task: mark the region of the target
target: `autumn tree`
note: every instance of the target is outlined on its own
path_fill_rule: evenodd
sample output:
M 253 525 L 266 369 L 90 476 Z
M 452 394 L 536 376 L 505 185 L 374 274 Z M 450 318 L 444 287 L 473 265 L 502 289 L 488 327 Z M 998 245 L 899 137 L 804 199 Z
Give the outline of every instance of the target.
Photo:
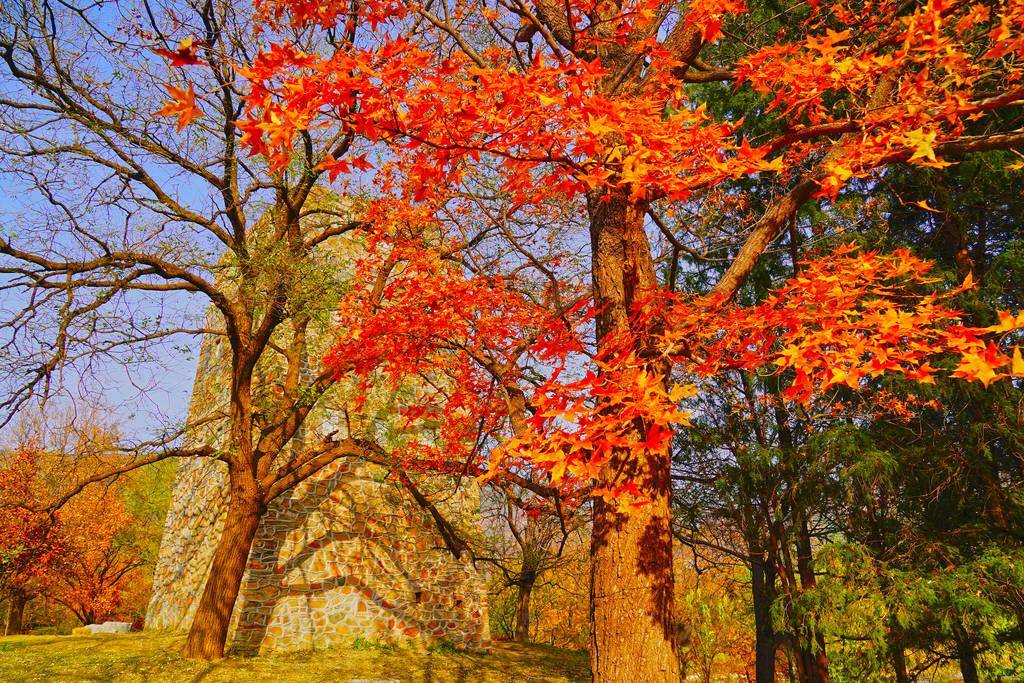
M 623 419 L 621 393 L 629 383 L 653 406 L 669 394 L 668 375 L 673 359 L 698 370 L 718 370 L 682 350 L 665 352 L 657 328 L 714 331 L 731 326 L 713 308 L 734 295 L 769 246 L 808 202 L 827 203 L 856 178 L 878 178 L 879 169 L 897 163 L 940 167 L 969 152 L 1021 145 L 1024 133 L 1004 127 L 996 112 L 1020 103 L 1021 3 L 819 3 L 781 7 L 727 2 L 499 3 L 492 7 L 466 3 L 312 3 L 300 0 L 261 3 L 274 25 L 356 32 L 361 38 L 315 54 L 280 43 L 249 66 L 254 114 L 247 145 L 283 166 L 302 148 L 291 145 L 308 129 L 355 130 L 390 146 L 410 198 L 423 202 L 470 177 L 475 159 L 497 159 L 503 193 L 517 205 L 530 205 L 538 195 L 576 198 L 585 209 L 587 225 L 574 238 L 589 245 L 600 376 L 587 380 L 597 401 L 587 428 L 572 433 L 585 447 L 567 451 L 569 440 L 548 439 L 549 447 L 510 449 L 554 472 L 595 479 L 598 490 L 610 494 L 594 498 L 593 568 L 594 672 L 598 680 L 677 680 L 679 671 L 673 593 L 667 425 L 679 419 L 636 409 Z M 678 256 L 692 240 L 713 240 L 740 230 L 739 248 L 719 251 L 729 265 L 707 291 L 710 303 L 686 325 L 661 308 L 641 322 L 635 311 L 659 289 L 655 264 L 662 238 Z M 725 203 L 744 202 L 728 190 L 749 173 L 775 174 L 766 203 L 752 206 L 743 227 L 711 224 L 718 233 L 702 234 L 703 217 Z M 795 366 L 800 385 L 790 396 L 803 396 L 835 377 L 820 356 L 805 371 L 802 358 L 792 355 L 783 366 Z M 983 362 L 967 374 L 1007 372 L 1011 357 L 995 354 L 985 363 L 975 346 L 967 363 Z M 703 95 L 714 82 L 735 91 L 737 107 L 709 108 Z M 769 137 L 743 137 L 747 121 L 758 118 L 779 120 L 782 131 Z M 854 386 L 867 372 L 856 364 L 844 366 L 840 380 Z M 910 367 L 896 362 L 884 370 L 910 370 L 923 379 L 918 358 Z M 644 504 L 622 505 L 623 492 L 635 494 Z M 570 422 L 583 423 L 578 403 Z
M 705 547 L 693 555 L 685 551 L 679 554 L 677 589 L 687 620 L 681 653 L 685 669 L 704 683 L 709 683 L 722 675 L 744 677 L 749 681 L 753 669 L 755 648 L 751 642 L 755 632 L 751 620 L 751 612 L 742 578 L 743 571 L 725 556 L 716 557 L 713 549 Z
M 17 633 L 20 629 L 21 615 L 28 600 L 37 599 L 58 604 L 70 611 L 83 624 L 95 623 L 119 612 L 135 585 L 143 583 L 142 568 L 145 563 L 141 548 L 135 541 L 132 528 L 140 522 L 125 510 L 124 496 L 128 481 L 124 479 L 102 486 L 92 486 L 57 509 L 52 503 L 61 499 L 74 480 L 65 478 L 68 471 L 82 470 L 83 453 L 50 451 L 36 444 L 26 444 L 4 453 L 0 470 L 0 505 L 4 519 L 2 574 L 4 591 L 9 601 L 8 632 Z
M 113 615 L 122 613 L 121 609 L 137 589 L 146 588 L 142 570 L 145 565 L 145 558 L 133 535 L 134 527 L 142 522 L 131 516 L 124 505 L 125 486 L 123 482 L 116 486 L 91 487 L 64 506 L 59 514 L 61 525 L 60 537 L 65 549 L 58 563 L 52 570 L 45 593 L 47 599 L 65 607 L 83 624 L 99 623 Z
M 1024 137 L 997 115 L 1020 101 L 1020 4 L 819 3 L 782 9 L 733 3 L 472 4 L 322 3 L 264 2 L 266 51 L 252 56 L 247 8 L 224 3 L 189 6 L 185 12 L 146 3 L 143 20 L 127 15 L 129 40 L 113 38 L 82 8 L 28 4 L 5 8 L 4 61 L 16 94 L 5 96 L 8 169 L 40 195 L 43 219 L 0 245 L 16 287 L 43 297 L 10 317 L 30 380 L 12 374 L 11 407 L 46 387 L 60 366 L 184 333 L 222 335 L 231 351 L 224 450 L 175 446 L 137 460 L 200 452 L 226 461 L 232 492 L 228 521 L 186 650 L 192 656 L 219 657 L 249 545 L 265 502 L 340 455 L 375 456 L 365 443 L 320 434 L 281 465 L 281 451 L 337 379 L 348 375 L 435 378 L 404 413 L 413 423 L 440 425 L 440 439 L 420 439 L 401 457 L 437 471 L 481 474 L 480 456 L 502 430 L 515 438 L 498 449 L 492 472 L 550 494 L 556 483 L 569 501 L 593 493 L 593 664 L 598 680 L 678 680 L 673 578 L 668 444 L 690 385 L 670 383 L 670 371 L 691 375 L 776 365 L 793 374 L 786 398 L 801 400 L 838 383 L 854 388 L 874 372 L 900 372 L 927 381 L 932 355 L 948 351 L 963 359 L 958 375 L 986 380 L 1017 372 L 1011 358 L 983 336 L 1014 330 L 1017 318 L 980 332 L 961 326 L 942 298 L 920 293 L 928 267 L 907 257 L 843 251 L 807 270 L 758 307 L 727 304 L 801 206 L 828 202 L 851 184 L 869 192 L 880 168 L 897 163 L 936 166 L 973 151 L 1018 146 Z M 333 290 L 310 259 L 320 243 L 361 227 L 368 235 L 369 253 L 340 309 L 343 335 L 310 385 L 302 374 L 308 332 L 330 303 L 308 295 Z M 662 253 L 673 262 L 692 240 L 734 238 L 716 255 L 729 263 L 703 300 L 662 295 L 655 265 Z M 143 295 L 198 294 L 216 309 L 212 325 L 149 326 L 152 317 L 94 319 L 111 306 Z M 324 173 L 357 187 L 373 164 L 381 199 L 358 215 L 308 202 Z M 724 205 L 743 205 L 742 180 L 750 173 L 773 174 L 763 202 L 749 202 L 743 228 L 708 220 Z M 735 106 L 710 108 L 705 93 L 715 86 L 736 92 Z M 747 137 L 749 119 L 781 120 L 777 135 Z M 529 211 L 536 231 L 509 234 L 507 217 Z M 250 111 L 246 115 L 233 65 L 242 65 Z M 536 218 L 551 204 L 573 204 L 551 221 Z M 85 34 L 119 48 L 96 56 Z M 589 275 L 590 309 L 576 275 Z M 282 372 L 260 372 L 275 353 Z M 597 333 L 588 339 L 580 332 L 593 319 Z M 352 151 L 373 144 L 374 159 Z M 239 147 L 262 158 L 240 160 Z M 130 72 L 130 91 L 115 77 Z M 259 230 L 252 211 L 269 218 Z
M 64 547 L 54 528 L 57 522 L 47 514 L 13 509 L 10 505 L 37 500 L 41 492 L 35 475 L 41 455 L 37 448 L 26 447 L 3 454 L 0 466 L 0 499 L 4 504 L 4 513 L 0 527 L 0 589 L 9 606 L 6 617 L 5 635 L 22 634 L 24 613 L 27 604 L 41 592 L 43 580 L 50 568 L 60 560 Z

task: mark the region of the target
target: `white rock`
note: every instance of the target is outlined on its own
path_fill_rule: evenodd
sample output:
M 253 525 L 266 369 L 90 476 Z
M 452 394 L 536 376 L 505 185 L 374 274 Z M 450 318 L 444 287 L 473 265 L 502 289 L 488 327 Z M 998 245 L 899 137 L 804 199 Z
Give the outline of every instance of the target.
M 86 626 L 92 634 L 103 633 L 130 633 L 132 624 L 129 622 L 117 622 L 109 621 L 101 624 L 91 624 Z

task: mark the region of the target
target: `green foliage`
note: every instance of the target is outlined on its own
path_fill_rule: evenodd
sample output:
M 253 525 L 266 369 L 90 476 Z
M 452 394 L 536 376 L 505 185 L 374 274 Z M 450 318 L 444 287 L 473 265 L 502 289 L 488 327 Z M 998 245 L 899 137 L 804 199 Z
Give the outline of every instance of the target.
M 364 638 L 363 636 L 357 636 L 352 643 L 352 649 L 358 651 L 391 651 L 398 648 L 395 644 L 385 642 L 377 638 L 371 639 Z
M 895 681 L 894 661 L 903 651 L 909 670 L 949 673 L 958 666 L 961 647 L 972 652 L 984 680 L 1014 675 L 1024 646 L 1024 550 L 1019 529 L 1024 528 L 1024 384 L 1008 380 L 988 388 L 941 376 L 933 386 L 893 377 L 871 380 L 857 392 L 837 388 L 810 406 L 775 405 L 784 374 L 769 369 L 759 374 L 737 374 L 706 382 L 690 407 L 695 426 L 678 434 L 673 465 L 678 476 L 675 519 L 688 533 L 710 541 L 709 558 L 722 543 L 742 556 L 748 552 L 770 566 L 769 585 L 759 599 L 770 604 L 771 630 L 788 639 L 782 650 L 826 651 L 833 681 Z M 852 242 L 882 252 L 902 247 L 934 261 L 935 288 L 961 283 L 969 270 L 978 286 L 958 297 L 970 325 L 993 325 L 995 310 L 1024 310 L 1024 195 L 1019 190 L 1023 174 L 1006 168 L 1017 157 L 1001 152 L 974 155 L 944 170 L 889 168 L 883 177 L 851 184 L 834 202 L 808 204 L 775 252 L 762 259 L 738 297 L 744 303 L 756 302 L 811 249 Z M 680 267 L 679 289 L 701 291 L 722 272 L 717 263 L 695 260 Z M 814 582 L 808 584 L 798 564 L 801 538 L 811 549 Z M 758 178 L 741 179 L 744 195 L 758 197 Z M 953 361 L 940 358 L 935 364 L 952 370 Z
M 155 564 L 163 531 L 164 520 L 170 504 L 177 462 L 173 459 L 155 462 L 132 473 L 129 483 L 125 488 L 124 497 L 126 510 L 137 522 L 132 529 L 135 542 L 141 550 L 144 561 L 151 566 Z

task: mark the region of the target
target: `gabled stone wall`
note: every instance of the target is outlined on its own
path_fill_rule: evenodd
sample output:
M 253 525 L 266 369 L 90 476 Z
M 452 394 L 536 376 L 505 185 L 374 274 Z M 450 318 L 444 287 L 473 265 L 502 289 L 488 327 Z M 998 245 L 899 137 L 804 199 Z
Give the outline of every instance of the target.
M 445 550 L 431 519 L 398 484 L 385 479 L 385 471 L 376 465 L 345 458 L 272 501 L 258 531 L 231 624 L 228 647 L 242 653 L 296 650 L 351 643 L 358 637 L 370 640 L 434 642 L 444 640 L 461 647 L 486 647 L 489 639 L 485 581 L 468 561 L 458 560 Z M 206 457 L 180 462 L 154 577 L 153 593 L 146 619 L 147 628 L 185 630 L 191 625 L 222 529 L 227 496 L 225 463 Z M 203 340 L 189 411 L 187 443 L 220 446 L 225 440 L 230 361 L 226 339 L 212 334 Z M 351 387 L 337 386 L 313 410 L 289 448 L 302 448 L 307 439 L 321 439 L 326 435 L 373 434 L 386 430 L 393 398 L 390 389 L 370 398 L 362 412 L 349 410 Z M 321 373 L 318 360 L 326 350 L 334 304 L 327 290 L 345 285 L 358 244 L 335 238 L 318 246 L 319 264 L 310 270 L 311 291 L 325 291 L 316 319 L 325 323 L 309 332 L 306 375 Z M 478 520 L 478 491 L 466 485 L 437 497 L 437 505 L 454 521 L 471 532 Z M 257 393 L 271 394 L 284 371 L 270 356 L 257 368 Z M 217 312 L 210 312 L 207 328 L 223 327 Z M 328 195 L 320 193 L 317 203 L 336 202 Z M 230 261 L 224 257 L 221 273 L 230 273 Z

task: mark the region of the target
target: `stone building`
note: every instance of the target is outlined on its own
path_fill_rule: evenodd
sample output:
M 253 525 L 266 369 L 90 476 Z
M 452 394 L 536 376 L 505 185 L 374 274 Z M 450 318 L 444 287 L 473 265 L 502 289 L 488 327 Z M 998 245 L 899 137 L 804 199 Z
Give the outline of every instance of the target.
M 356 639 L 427 644 L 443 641 L 462 647 L 486 647 L 489 639 L 485 580 L 470 563 L 455 559 L 446 549 L 430 518 L 398 484 L 386 480 L 382 467 L 351 459 L 341 459 L 273 501 L 262 521 L 252 549 L 228 636 L 228 650 L 243 654 L 288 651 L 352 644 Z M 153 592 L 145 624 L 150 629 L 188 630 L 197 607 L 221 530 L 227 493 L 225 464 L 207 458 L 180 461 L 154 576 Z M 188 417 L 196 424 L 226 401 L 227 342 L 215 336 L 203 341 Z M 472 521 L 476 513 L 477 494 L 464 488 L 443 502 L 448 511 Z M 329 405 L 310 414 L 304 433 L 322 428 L 338 429 Z M 337 245 L 324 247 L 325 260 L 344 277 L 346 249 Z M 214 421 L 193 432 L 190 438 L 216 443 L 226 425 Z

